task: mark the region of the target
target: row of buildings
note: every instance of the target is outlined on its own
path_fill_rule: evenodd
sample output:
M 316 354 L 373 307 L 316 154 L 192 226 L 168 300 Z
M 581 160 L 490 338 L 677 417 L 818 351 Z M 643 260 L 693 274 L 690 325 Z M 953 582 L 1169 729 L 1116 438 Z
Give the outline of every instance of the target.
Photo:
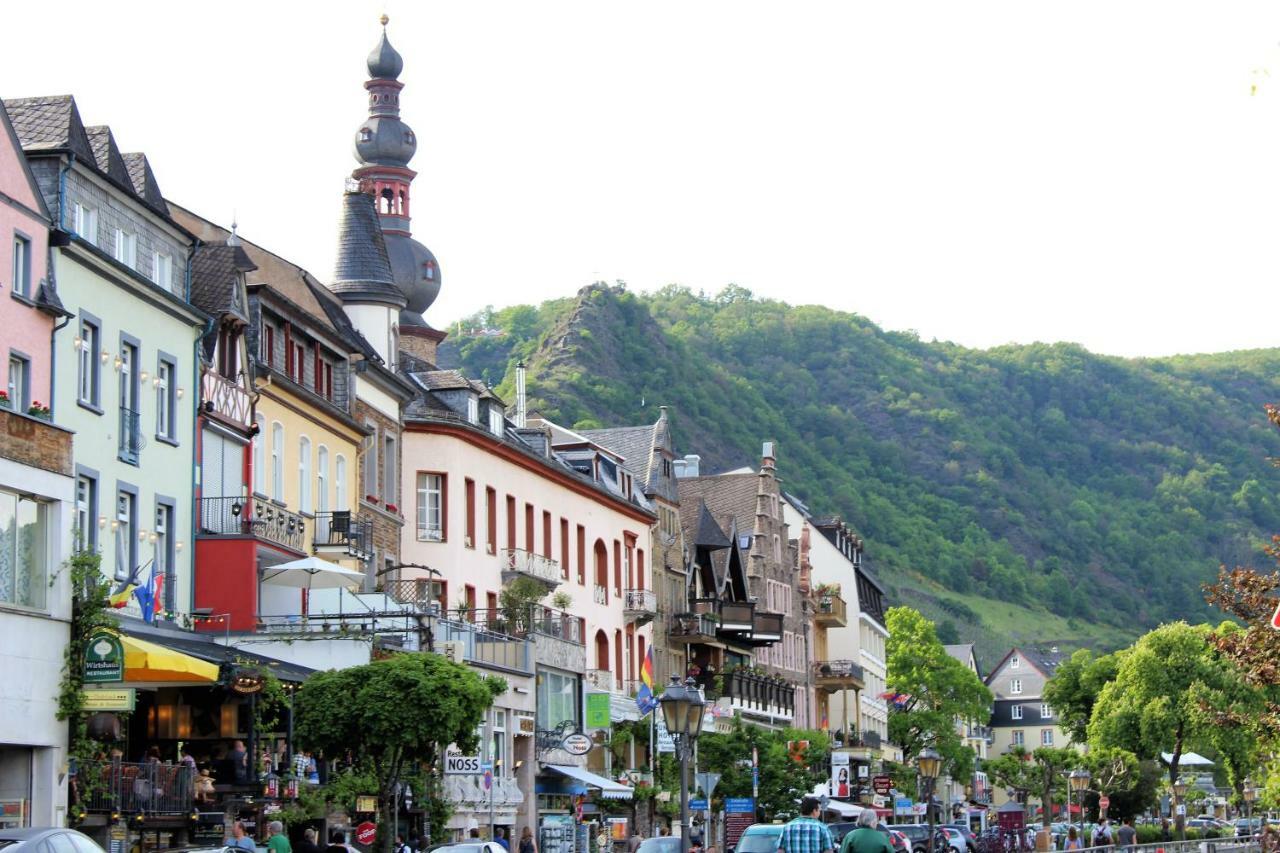
M 437 365 L 442 333 L 422 317 L 442 285 L 439 263 L 409 230 L 416 134 L 400 117 L 402 59 L 387 40 L 384 33 L 367 61 L 369 109 L 354 138 L 357 166 L 341 192 L 336 269 L 325 279 L 164 195 L 144 153 L 122 153 L 108 126 L 87 126 L 72 96 L 6 99 L 0 112 L 1 345 L 9 358 L 0 418 L 0 619 L 6 677 L 0 681 L 0 802 L 5 821 L 47 826 L 72 819 L 104 835 L 134 814 L 150 827 L 217 836 L 228 814 L 258 820 L 287 782 L 291 746 L 284 724 L 261 730 L 252 703 L 267 671 L 290 689 L 317 670 L 356 665 L 387 649 L 444 654 L 509 683 L 485 722 L 480 760 L 494 775 L 489 790 L 466 772 L 445 777 L 445 793 L 456 804 L 449 834 L 486 824 L 539 827 L 552 852 L 565 847 L 593 799 L 626 799 L 649 771 L 643 754 L 616 766 L 607 743 L 615 723 L 640 719 L 635 700 L 645 659 L 653 659 L 657 692 L 671 676 L 695 677 L 715 704 L 706 726 L 726 727 L 735 716 L 759 726 L 827 728 L 863 782 L 881 758 L 900 759 L 886 739 L 884 591 L 866 564 L 860 537 L 837 517 L 818 517 L 781 485 L 777 446 L 765 440 L 758 466 L 722 473 L 703 473 L 698 455 L 678 453 L 666 409 L 652 423 L 578 432 L 526 412 L 522 366 L 515 400 L 503 400 L 482 382 Z M 94 734 L 121 753 L 112 771 L 68 761 L 66 725 L 56 715 L 72 598 L 66 559 L 80 551 L 94 552 L 120 603 L 120 675 L 88 692 Z M 187 749 L 215 781 L 216 800 L 192 804 L 185 779 L 166 783 L 142 757 L 154 747 L 167 763 Z M 240 742 L 252 758 L 248 773 L 234 764 Z M 321 777 L 342 756 L 318 756 Z

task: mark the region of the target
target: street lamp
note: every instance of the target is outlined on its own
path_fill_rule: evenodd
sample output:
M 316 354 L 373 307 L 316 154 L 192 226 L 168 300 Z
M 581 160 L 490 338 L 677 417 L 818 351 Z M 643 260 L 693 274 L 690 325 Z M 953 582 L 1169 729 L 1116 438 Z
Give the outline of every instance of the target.
M 1180 840 L 1185 841 L 1185 815 L 1179 812 L 1179 806 L 1181 806 L 1188 787 L 1187 783 L 1183 778 L 1179 777 L 1173 782 L 1171 786 L 1174 797 L 1175 809 L 1175 818 L 1180 834 Z
M 926 808 L 929 830 L 928 850 L 932 853 L 934 849 L 934 814 L 932 806 L 934 787 L 941 771 L 942 758 L 938 752 L 931 747 L 926 747 L 917 757 L 917 764 L 919 772 L 925 784 Z
M 672 674 L 670 684 L 659 699 L 660 704 L 667 730 L 676 742 L 679 761 L 680 785 L 681 853 L 688 853 L 689 848 L 690 822 L 687 765 L 693 742 L 700 734 L 705 708 L 705 701 L 701 691 L 690 677 L 682 685 L 678 675 Z
M 1083 822 L 1083 796 L 1088 787 L 1092 775 L 1085 769 L 1075 769 L 1068 776 L 1070 790 L 1075 794 L 1079 807 L 1078 821 L 1079 825 L 1080 842 L 1083 846 L 1084 827 Z
M 1253 832 L 1252 815 L 1252 810 L 1253 804 L 1257 797 L 1258 791 L 1251 779 L 1245 778 L 1243 786 L 1242 794 L 1246 808 L 1246 825 L 1250 836 Z

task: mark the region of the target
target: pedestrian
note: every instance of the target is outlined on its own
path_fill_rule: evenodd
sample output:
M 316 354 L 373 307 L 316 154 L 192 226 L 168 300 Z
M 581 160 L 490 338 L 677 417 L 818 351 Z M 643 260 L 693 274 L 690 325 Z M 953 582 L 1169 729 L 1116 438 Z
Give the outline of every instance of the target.
M 1091 847 L 1106 847 L 1111 845 L 1111 831 L 1107 819 L 1103 818 L 1094 830 Z
M 634 853 L 639 847 L 643 840 L 638 832 L 633 832 L 629 840 L 628 847 L 629 853 Z
M 308 827 L 304 831 L 302 840 L 295 849 L 297 853 L 323 853 L 322 849 L 317 842 L 317 831 L 313 828 Z
M 334 829 L 329 832 L 329 845 L 324 849 L 323 853 L 349 853 L 350 849 L 346 842 L 342 830 Z
M 510 853 L 510 845 L 506 835 L 506 830 L 502 827 L 495 827 L 495 841 Z
M 1133 825 L 1133 821 L 1132 817 L 1128 817 L 1123 820 L 1121 827 L 1117 831 L 1117 838 L 1119 843 L 1127 853 L 1132 853 L 1136 840 L 1137 835 L 1136 830 Z
M 1082 844 L 1077 831 L 1077 829 L 1074 825 L 1069 827 L 1067 839 L 1063 850 L 1078 850 L 1082 849 Z
M 395 853 L 410 853 L 410 848 L 405 843 L 404 837 L 401 833 L 397 833 L 395 837 L 395 843 L 393 849 Z
M 518 846 L 518 853 L 538 853 L 534 842 L 532 829 L 528 826 L 524 826 Z
M 283 824 L 279 821 L 271 821 L 268 825 L 269 838 L 266 845 L 271 853 L 292 853 L 292 848 L 288 839 L 283 833 Z
M 828 827 L 817 819 L 821 807 L 818 798 L 806 795 L 800 802 L 800 815 L 784 826 L 778 840 L 777 848 L 780 853 L 831 853 L 835 847 L 833 838 Z
M 232 838 L 226 842 L 226 846 L 230 848 L 243 850 L 249 853 L 256 853 L 256 846 L 253 840 L 248 836 L 244 822 L 240 820 L 235 820 L 232 825 Z
M 1168 843 L 1172 841 L 1172 835 L 1169 820 L 1166 818 L 1162 818 L 1160 834 L 1160 840 L 1165 843 Z
M 249 780 L 249 772 L 248 757 L 244 742 L 240 740 L 234 740 L 229 756 L 233 769 L 233 783 L 238 784 L 246 784 Z
M 856 820 L 857 828 L 845 835 L 840 847 L 840 853 L 894 853 L 892 845 L 887 834 L 880 832 L 877 828 L 878 822 L 878 815 L 871 809 L 864 809 L 858 816 Z

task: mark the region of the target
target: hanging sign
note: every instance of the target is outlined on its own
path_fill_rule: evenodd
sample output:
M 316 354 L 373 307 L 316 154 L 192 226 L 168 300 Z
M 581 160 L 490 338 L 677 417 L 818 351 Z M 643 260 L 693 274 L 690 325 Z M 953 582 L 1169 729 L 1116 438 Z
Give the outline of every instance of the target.
M 584 728 L 589 729 L 606 729 L 611 727 L 611 710 L 610 693 L 589 693 L 586 697 L 586 716 Z
M 591 738 L 583 733 L 580 732 L 567 735 L 562 742 L 563 749 L 573 755 L 584 755 L 588 753 L 592 747 L 592 743 Z
M 124 654 L 123 645 L 117 635 L 104 631 L 98 631 L 90 637 L 85 650 L 84 683 L 98 683 L 119 682 L 124 680 Z
M 91 689 L 83 691 L 83 711 L 90 712 L 134 711 L 136 702 L 136 688 L 124 688 L 122 689 Z

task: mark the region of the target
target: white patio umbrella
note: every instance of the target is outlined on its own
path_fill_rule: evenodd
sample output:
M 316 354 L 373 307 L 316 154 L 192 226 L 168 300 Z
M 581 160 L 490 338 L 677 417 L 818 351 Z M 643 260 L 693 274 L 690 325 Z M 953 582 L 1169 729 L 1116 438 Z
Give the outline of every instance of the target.
M 365 578 L 362 573 L 348 569 L 334 563 L 313 556 L 267 567 L 263 571 L 262 584 L 303 589 L 327 589 L 344 588 L 364 583 Z

